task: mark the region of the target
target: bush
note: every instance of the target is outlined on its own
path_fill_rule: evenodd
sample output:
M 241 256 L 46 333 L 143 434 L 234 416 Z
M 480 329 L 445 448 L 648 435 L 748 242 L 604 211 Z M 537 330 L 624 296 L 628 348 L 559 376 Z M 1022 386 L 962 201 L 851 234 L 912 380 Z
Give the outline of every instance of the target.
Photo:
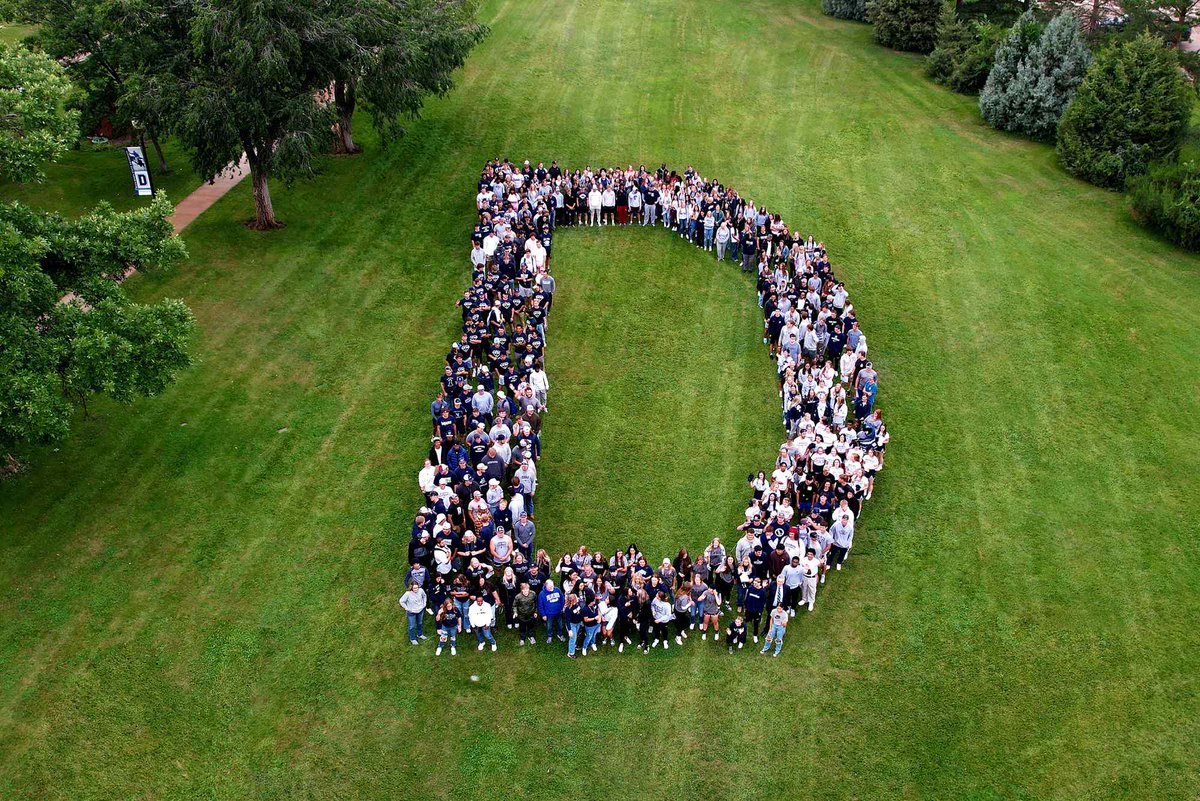
M 967 22 L 960 21 L 952 9 L 946 9 L 939 25 L 937 45 L 926 61 L 926 74 L 935 81 L 963 94 L 978 93 L 983 86 L 993 65 L 995 51 L 1004 33 L 1000 27 L 982 20 Z
M 1063 12 L 1051 21 L 1031 45 L 1027 41 L 1033 30 L 1032 21 L 1022 16 L 1005 43 L 1003 69 L 1000 55 L 981 96 L 981 111 L 988 123 L 999 129 L 1016 131 L 1036 139 L 1048 140 L 1053 137 L 1059 120 L 1072 99 L 1091 62 L 1091 55 L 1084 43 L 1077 19 L 1071 13 Z M 1025 53 L 1017 57 L 1024 47 Z
M 867 17 L 874 26 L 874 37 L 877 43 L 893 49 L 922 53 L 930 53 L 936 44 L 938 23 L 941 7 L 939 0 L 867 0 Z
M 980 94 L 979 106 L 983 118 L 990 126 L 1002 130 L 1013 130 L 1019 113 L 1019 105 L 1016 97 L 1011 90 L 1015 84 L 1020 67 L 1040 37 L 1042 30 L 1031 11 L 1026 11 L 1014 24 L 995 53 L 995 62 Z
M 1154 167 L 1146 174 L 1129 179 L 1129 189 L 1135 218 L 1149 227 L 1158 231 L 1175 243 L 1191 250 L 1200 250 L 1200 165 L 1189 161 L 1182 163 L 1165 164 Z
M 1152 161 L 1168 161 L 1176 155 L 1186 132 L 1194 98 L 1192 91 L 1180 72 L 1174 52 L 1165 48 L 1161 41 L 1148 35 L 1142 35 L 1132 41 L 1116 44 L 1097 56 L 1058 125 L 1058 152 L 1065 167 L 1074 174 L 1100 186 L 1116 189 L 1122 188 L 1130 177 L 1143 173 Z
M 838 18 L 863 22 L 867 22 L 866 0 L 822 0 L 822 9 L 825 14 Z

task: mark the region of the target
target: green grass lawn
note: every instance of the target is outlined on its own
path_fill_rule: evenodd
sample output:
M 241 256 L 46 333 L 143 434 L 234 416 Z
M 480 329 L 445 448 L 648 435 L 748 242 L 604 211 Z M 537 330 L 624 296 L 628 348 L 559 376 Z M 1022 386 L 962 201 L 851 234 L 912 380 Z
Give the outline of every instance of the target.
M 35 27 L 16 23 L 4 22 L 0 22 L 0 44 L 16 44 L 35 32 Z
M 39 209 L 52 210 L 75 216 L 83 214 L 95 207 L 100 201 L 106 201 L 119 210 L 127 210 L 147 203 L 149 199 L 135 196 L 127 158 L 122 148 L 112 144 L 93 145 L 89 139 L 81 139 L 78 148 L 67 152 L 60 161 L 44 166 L 45 180 L 26 184 L 0 183 L 0 202 L 18 200 Z M 191 171 L 186 152 L 169 139 L 164 144 L 164 151 L 171 171 L 163 175 L 158 169 L 158 160 L 149 141 L 146 147 L 154 189 L 165 192 L 172 201 L 178 202 L 199 185 L 201 180 Z
M 1200 795 L 1200 556 L 1195 425 L 1200 416 L 1200 263 L 1131 222 L 1122 198 L 1066 177 L 1049 148 L 985 129 L 973 102 L 926 82 L 917 59 L 874 47 L 867 27 L 823 18 L 815 0 L 734 3 L 490 0 L 482 13 L 493 29 L 448 97 L 432 102 L 404 141 L 384 152 L 363 124 L 364 157 L 331 160 L 319 181 L 274 193 L 286 229 L 262 236 L 238 224 L 252 214 L 248 184 L 239 187 L 185 232 L 192 259 L 175 273 L 132 278 L 137 297 L 184 297 L 200 319 L 199 364 L 163 397 L 123 410 L 104 404 L 59 447 L 27 453 L 30 470 L 0 488 L 0 798 L 560 798 L 564 797 L 986 799 L 1193 799 Z M 869 334 L 893 446 L 848 567 L 820 591 L 815 615 L 797 621 L 778 660 L 702 647 L 568 662 L 558 649 L 520 649 L 505 635 L 500 652 L 442 657 L 407 645 L 397 601 L 432 393 L 464 283 L 474 181 L 487 156 L 567 162 L 694 164 L 825 240 Z M 729 534 L 744 502 L 746 472 L 769 464 L 781 434 L 751 286 L 738 272 L 657 231 L 564 232 L 554 246 L 559 289 L 548 356 L 553 388 L 538 509 L 540 542 L 557 550 L 585 540 L 606 550 L 634 539 L 652 553 Z

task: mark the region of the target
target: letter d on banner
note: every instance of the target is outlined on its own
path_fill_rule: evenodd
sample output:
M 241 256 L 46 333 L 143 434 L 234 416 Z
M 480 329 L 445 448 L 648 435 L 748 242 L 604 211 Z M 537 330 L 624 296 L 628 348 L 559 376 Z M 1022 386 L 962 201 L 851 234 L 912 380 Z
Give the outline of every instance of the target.
M 153 192 L 149 170 L 141 147 L 124 147 L 134 183 L 135 195 L 140 196 L 151 196 Z

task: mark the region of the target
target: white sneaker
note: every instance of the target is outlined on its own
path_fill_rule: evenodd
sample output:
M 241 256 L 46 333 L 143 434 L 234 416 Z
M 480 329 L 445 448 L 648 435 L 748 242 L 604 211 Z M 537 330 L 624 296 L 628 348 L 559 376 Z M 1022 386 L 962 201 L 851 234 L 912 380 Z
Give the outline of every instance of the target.
M 842 568 L 842 564 L 840 563 L 836 565 L 836 568 L 839 572 Z
M 520 646 L 524 646 L 525 644 L 525 640 L 523 639 L 519 639 L 518 644 Z
M 740 649 L 744 648 L 745 643 L 743 642 L 739 642 L 738 645 L 738 649 Z
M 531 644 L 536 644 L 537 642 L 536 638 L 534 637 L 530 637 L 527 641 Z
M 795 616 L 795 609 L 790 609 L 788 610 L 789 618 L 794 618 Z
M 625 643 L 623 642 L 618 645 L 618 651 L 619 653 L 623 653 L 623 651 Z
M 677 645 L 682 646 L 682 638 L 678 635 L 675 639 Z
M 707 633 L 706 631 L 702 633 L 702 640 L 707 640 Z
M 496 652 L 497 648 L 497 644 L 492 642 L 491 646 L 491 650 L 492 652 Z
M 696 626 L 694 625 L 696 624 L 692 623 L 688 626 L 690 630 L 694 630 Z
M 753 638 L 755 644 L 758 644 L 759 642 L 759 637 L 758 635 L 754 635 Z
M 478 649 L 476 650 L 482 651 L 484 650 L 485 644 L 482 642 L 478 644 Z
M 507 628 L 510 630 L 512 630 L 514 628 L 513 624 L 509 623 L 511 624 L 507 624 Z
M 455 656 L 457 652 L 456 651 L 456 647 L 452 646 L 450 650 L 451 656 Z
M 598 649 L 598 647 L 594 642 L 591 648 L 593 652 L 596 652 Z
M 663 641 L 663 646 L 664 650 L 665 650 L 669 648 L 669 645 L 667 641 Z
M 814 608 L 814 603 L 809 603 L 807 607 L 809 612 L 812 612 Z
M 660 641 L 661 640 L 655 639 L 650 647 L 653 648 L 653 647 L 657 647 Z
M 580 651 L 579 654 L 580 657 L 586 657 L 588 650 L 585 648 Z
M 423 641 L 427 640 L 429 638 L 425 635 L 422 634 L 418 636 L 418 640 Z
M 631 641 L 632 640 L 628 637 L 625 637 L 624 640 L 624 644 L 632 644 Z
M 775 651 L 772 655 L 774 657 L 778 657 L 779 655 L 779 651 Z
M 439 646 L 435 651 L 435 656 L 440 656 L 443 650 L 441 646 Z
M 825 584 L 827 572 L 823 572 L 820 579 L 820 584 Z
M 418 645 L 418 644 L 417 640 L 413 639 L 414 640 L 410 640 L 410 645 L 414 646 Z

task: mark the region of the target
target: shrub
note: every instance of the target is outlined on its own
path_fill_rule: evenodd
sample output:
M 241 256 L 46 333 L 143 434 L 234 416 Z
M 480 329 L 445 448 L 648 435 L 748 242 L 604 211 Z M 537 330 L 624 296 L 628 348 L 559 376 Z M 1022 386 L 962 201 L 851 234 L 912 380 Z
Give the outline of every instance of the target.
M 984 20 L 965 22 L 958 19 L 952 9 L 946 9 L 939 25 L 938 43 L 926 61 L 926 73 L 933 80 L 963 94 L 975 94 L 982 88 L 992 67 L 995 51 L 1004 33 L 1003 29 Z
M 936 43 L 938 22 L 941 6 L 939 0 L 867 0 L 867 17 L 874 27 L 874 37 L 877 43 L 892 49 L 923 53 L 932 51 Z
M 1097 56 L 1058 125 L 1058 152 L 1065 167 L 1074 174 L 1100 186 L 1117 189 L 1124 186 L 1128 178 L 1143 173 L 1152 161 L 1168 161 L 1177 153 L 1186 132 L 1194 98 L 1192 91 L 1180 72 L 1175 54 L 1164 47 L 1161 40 L 1142 34 L 1134 40 L 1114 45 Z
M 822 0 L 822 9 L 825 14 L 838 18 L 863 22 L 867 22 L 866 0 Z
M 1072 14 L 1065 12 L 1054 18 L 1031 44 L 1027 41 L 1033 30 L 1031 21 L 1022 16 L 1005 43 L 1001 69 L 1001 54 L 997 53 L 997 63 L 981 95 L 981 111 L 988 123 L 999 129 L 1017 131 L 1036 139 L 1051 139 L 1056 131 L 1058 121 L 1069 104 L 1091 61 L 1091 55 L 1083 40 L 1077 20 Z
M 983 120 L 993 127 L 1002 130 L 1013 130 L 1019 113 L 1019 104 L 1011 90 L 1016 80 L 1020 67 L 1041 35 L 1041 28 L 1035 19 L 1032 11 L 1026 11 L 1014 24 L 996 51 L 994 64 L 981 91 L 979 103 Z
M 1147 174 L 1131 178 L 1128 184 L 1135 218 L 1149 227 L 1155 229 L 1174 242 L 1191 250 L 1200 250 L 1200 166 L 1192 161 L 1154 166 Z

